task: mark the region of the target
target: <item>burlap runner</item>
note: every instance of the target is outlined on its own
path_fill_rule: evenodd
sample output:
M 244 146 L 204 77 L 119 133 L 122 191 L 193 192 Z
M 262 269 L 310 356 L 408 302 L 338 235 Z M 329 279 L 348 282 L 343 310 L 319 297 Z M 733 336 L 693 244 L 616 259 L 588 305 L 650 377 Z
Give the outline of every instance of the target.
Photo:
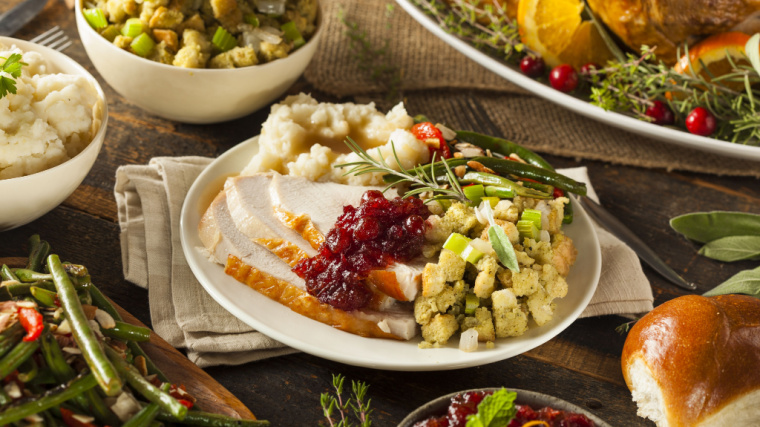
M 360 102 L 374 101 L 388 108 L 388 85 L 371 76 L 382 65 L 390 66 L 400 71 L 399 87 L 411 114 L 425 114 L 435 120 L 463 129 L 474 129 L 500 135 L 540 152 L 570 157 L 598 160 L 619 164 L 724 175 L 760 177 L 760 163 L 720 156 L 646 138 L 611 127 L 573 113 L 555 104 L 536 97 L 480 66 L 435 37 L 398 6 L 388 13 L 389 0 L 323 0 L 325 32 L 318 51 L 304 76 L 318 90 L 340 97 L 353 96 Z M 364 40 L 379 50 L 387 41 L 387 48 L 370 58 L 359 58 L 351 50 L 347 27 L 338 19 L 341 8 L 347 22 L 354 22 L 365 34 Z

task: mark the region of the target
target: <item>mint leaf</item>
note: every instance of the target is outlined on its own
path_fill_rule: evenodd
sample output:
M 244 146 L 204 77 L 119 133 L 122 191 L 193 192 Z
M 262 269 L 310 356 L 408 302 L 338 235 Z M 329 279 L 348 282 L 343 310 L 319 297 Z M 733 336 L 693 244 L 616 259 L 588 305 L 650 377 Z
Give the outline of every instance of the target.
M 490 395 L 485 397 L 478 406 L 478 412 L 468 416 L 467 419 L 466 427 L 499 427 L 507 425 L 508 422 L 513 419 L 516 414 L 517 410 L 514 404 L 517 394 L 503 388 Z

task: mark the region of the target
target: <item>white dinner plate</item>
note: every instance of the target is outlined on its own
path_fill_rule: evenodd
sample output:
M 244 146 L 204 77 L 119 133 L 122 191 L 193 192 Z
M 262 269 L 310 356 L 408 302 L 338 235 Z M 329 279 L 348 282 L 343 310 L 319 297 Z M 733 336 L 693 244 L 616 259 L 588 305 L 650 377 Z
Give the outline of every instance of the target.
M 547 85 L 522 74 L 518 68 L 492 57 L 465 41 L 447 32 L 411 0 L 396 0 L 396 2 L 418 22 L 437 37 L 463 54 L 496 74 L 533 93 L 572 111 L 590 118 L 621 129 L 665 142 L 721 155 L 750 160 L 760 161 L 760 147 L 733 143 L 696 135 L 683 131 L 657 125 L 615 112 L 607 111 L 584 100 L 558 91 Z
M 188 192 L 181 214 L 181 240 L 185 256 L 194 274 L 208 293 L 223 307 L 247 324 L 268 336 L 292 347 L 317 356 L 347 364 L 388 370 L 415 371 L 454 369 L 481 365 L 515 356 L 539 346 L 563 331 L 579 316 L 594 294 L 601 271 L 601 254 L 598 239 L 589 219 L 578 203 L 574 203 L 575 217 L 573 223 L 565 227 L 566 234 L 572 238 L 578 250 L 577 261 L 567 279 L 569 286 L 568 295 L 558 301 L 554 320 L 540 327 L 533 324 L 525 335 L 515 338 L 497 339 L 493 349 L 486 349 L 482 343 L 478 351 L 467 353 L 458 350 L 458 338 L 452 339 L 448 347 L 436 349 L 419 349 L 420 335 L 409 341 L 399 341 L 362 337 L 338 330 L 303 316 L 249 288 L 223 272 L 223 267 L 208 260 L 198 249 L 203 247 L 197 231 L 202 214 L 221 188 L 225 178 L 239 173 L 258 150 L 257 138 L 252 138 L 232 148 L 210 164 L 199 176 Z

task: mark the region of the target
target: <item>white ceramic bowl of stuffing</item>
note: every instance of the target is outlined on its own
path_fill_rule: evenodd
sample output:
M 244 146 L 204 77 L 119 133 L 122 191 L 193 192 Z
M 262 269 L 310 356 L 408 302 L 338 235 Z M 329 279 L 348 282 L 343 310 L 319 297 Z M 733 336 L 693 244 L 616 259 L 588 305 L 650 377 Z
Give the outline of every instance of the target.
M 61 53 L 29 42 L 0 36 L 0 64 L 14 54 L 21 54 L 25 65 L 21 67 L 21 75 L 15 79 L 16 94 L 9 93 L 0 100 L 0 196 L 0 231 L 15 228 L 33 221 L 58 206 L 79 186 L 94 164 L 104 140 L 107 126 L 107 106 L 102 89 L 94 77 L 75 61 Z
M 321 4 L 317 16 L 316 31 L 303 46 L 290 53 L 287 57 L 256 65 L 237 68 L 187 68 L 156 62 L 139 56 L 118 47 L 96 32 L 87 22 L 83 14 L 82 0 L 77 0 L 75 9 L 77 28 L 85 50 L 97 70 L 109 85 L 128 101 L 157 116 L 178 122 L 198 124 L 218 123 L 235 119 L 248 115 L 264 107 L 284 94 L 305 70 L 314 55 L 323 30 Z

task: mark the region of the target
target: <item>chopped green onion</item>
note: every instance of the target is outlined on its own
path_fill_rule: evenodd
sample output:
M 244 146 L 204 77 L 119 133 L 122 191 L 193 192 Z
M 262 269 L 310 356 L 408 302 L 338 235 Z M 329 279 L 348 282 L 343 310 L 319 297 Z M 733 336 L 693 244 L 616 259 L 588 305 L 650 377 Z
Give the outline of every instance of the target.
M 134 38 L 140 35 L 143 31 L 143 26 L 141 20 L 138 18 L 131 18 L 127 20 L 122 28 L 121 32 L 123 36 Z
M 305 40 L 303 38 L 294 21 L 289 21 L 281 26 L 281 30 L 284 32 L 285 37 L 289 40 L 293 42 L 295 49 L 305 44 Z
M 497 186 L 492 186 L 490 185 L 485 187 L 485 192 L 486 196 L 491 197 L 497 197 L 501 199 L 510 199 L 515 197 L 515 193 L 513 189 L 505 187 Z
M 542 212 L 534 209 L 525 209 L 522 214 L 520 219 L 525 221 L 529 221 L 533 222 L 537 229 L 541 230 L 542 226 Z
M 146 33 L 142 33 L 133 40 L 130 46 L 135 53 L 143 57 L 147 56 L 151 52 L 155 45 L 155 43 Z
M 470 241 L 470 239 L 458 233 L 452 233 L 444 243 L 443 248 L 451 251 L 461 256 L 468 246 Z
M 225 52 L 233 48 L 237 45 L 237 40 L 226 30 L 223 27 L 219 26 L 216 31 L 214 35 L 211 43 L 221 51 Z
M 437 201 L 444 211 L 446 211 L 450 208 L 452 204 L 451 200 L 447 199 L 438 199 Z
M 525 238 L 536 240 L 540 239 L 540 233 L 538 229 L 533 221 L 525 220 L 521 220 L 517 222 L 517 227 L 521 240 Z
M 482 197 L 485 196 L 484 186 L 480 184 L 473 185 L 467 186 L 462 188 L 464 194 L 475 206 L 479 205 Z
M 489 196 L 485 196 L 481 198 L 481 202 L 484 201 L 488 201 L 491 207 L 491 208 L 495 208 L 498 203 L 500 200 L 500 198 L 499 197 Z
M 477 263 L 483 256 L 485 254 L 471 245 L 468 245 L 465 249 L 460 256 L 467 262 L 474 264 Z
M 465 298 L 465 314 L 470 315 L 474 314 L 476 309 L 479 307 L 480 301 L 478 297 L 474 294 L 468 293 Z
M 96 8 L 89 9 L 84 9 L 83 12 L 85 18 L 89 25 L 96 30 L 99 30 L 106 27 L 108 23 L 105 17 L 103 10 Z
M 113 25 L 108 25 L 106 28 L 101 31 L 101 35 L 108 40 L 108 41 L 113 42 L 115 38 L 119 35 L 120 35 L 120 31 Z
M 244 21 L 255 28 L 260 26 L 260 23 L 258 17 L 253 13 L 249 13 L 245 15 L 244 16 Z

